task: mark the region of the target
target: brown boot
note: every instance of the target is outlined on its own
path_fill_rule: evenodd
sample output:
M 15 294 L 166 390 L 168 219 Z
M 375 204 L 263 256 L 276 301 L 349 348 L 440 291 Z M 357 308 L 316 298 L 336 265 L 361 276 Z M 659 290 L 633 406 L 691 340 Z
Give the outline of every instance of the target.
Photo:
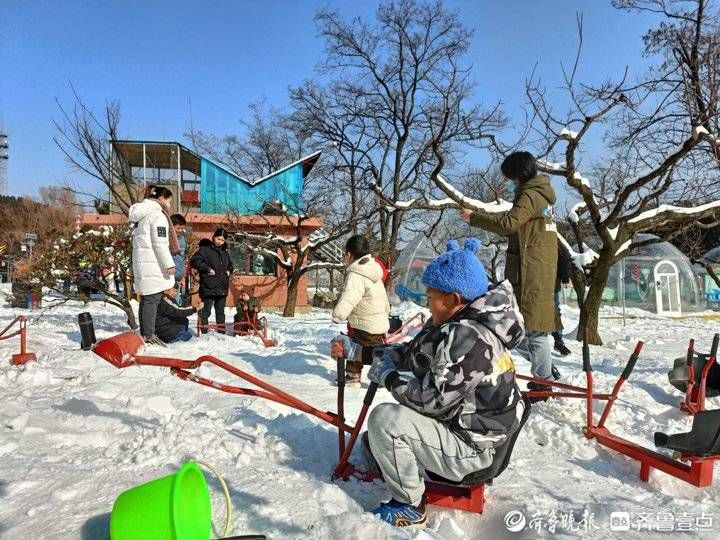
M 361 383 L 361 377 L 363 365 L 361 361 L 348 360 L 346 363 L 345 382 L 346 386 L 354 386 L 359 387 Z

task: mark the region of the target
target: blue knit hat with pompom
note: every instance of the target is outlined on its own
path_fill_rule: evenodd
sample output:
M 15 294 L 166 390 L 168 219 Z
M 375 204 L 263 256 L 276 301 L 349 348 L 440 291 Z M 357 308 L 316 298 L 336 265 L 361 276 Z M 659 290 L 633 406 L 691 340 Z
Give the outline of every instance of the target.
M 459 244 L 455 239 L 447 242 L 447 251 L 439 256 L 428 265 L 423 274 L 421 281 L 424 286 L 450 293 L 457 292 L 464 300 L 471 301 L 487 292 L 488 288 L 488 279 L 485 269 L 475 254 L 482 244 L 479 240 L 471 237 L 465 240 L 464 249 L 460 249 Z

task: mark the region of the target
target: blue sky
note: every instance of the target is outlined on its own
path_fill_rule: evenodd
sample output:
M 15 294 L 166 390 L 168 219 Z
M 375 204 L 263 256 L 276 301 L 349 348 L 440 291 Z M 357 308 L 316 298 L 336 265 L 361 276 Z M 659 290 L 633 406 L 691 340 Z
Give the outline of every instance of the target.
M 198 2 L 187 0 L 62 1 L 3 0 L 0 18 L 0 126 L 10 135 L 9 194 L 35 195 L 38 187 L 80 177 L 71 171 L 52 140 L 55 130 L 51 119 L 59 115 L 56 99 L 67 106 L 73 106 L 69 81 L 90 107 L 101 109 L 106 101 L 119 100 L 122 107 L 121 134 L 127 138 L 151 140 L 182 140 L 190 124 L 190 106 L 195 129 L 220 135 L 239 131 L 238 119 L 247 114 L 247 105 L 264 97 L 269 105 L 284 106 L 287 102 L 287 87 L 317 76 L 313 69 L 323 56 L 323 41 L 318 37 L 312 18 L 318 8 L 329 5 L 347 16 L 373 17 L 378 1 L 259 0 Z M 575 13 L 583 12 L 585 29 L 581 79 L 594 82 L 619 73 L 628 65 L 633 75 L 644 71 L 641 35 L 652 22 L 646 17 L 613 10 L 608 0 L 446 0 L 446 6 L 460 10 L 462 21 L 476 32 L 468 59 L 473 65 L 473 76 L 478 84 L 477 98 L 486 102 L 502 100 L 510 117 L 521 121 L 524 80 L 536 64 L 551 92 L 560 84 L 560 61 L 572 62 L 576 44 Z

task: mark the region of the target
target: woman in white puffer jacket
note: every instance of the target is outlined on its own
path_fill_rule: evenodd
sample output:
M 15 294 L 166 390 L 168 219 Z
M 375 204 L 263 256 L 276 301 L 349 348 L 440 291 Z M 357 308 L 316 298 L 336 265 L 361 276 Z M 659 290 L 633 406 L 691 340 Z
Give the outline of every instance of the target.
M 342 293 L 332 313 L 333 321 L 338 322 L 344 320 L 348 320 L 348 336 L 357 346 L 351 358 L 347 358 L 345 383 L 359 386 L 364 356 L 369 358 L 372 347 L 382 344 L 384 336 L 389 328 L 389 317 L 390 307 L 384 284 L 385 270 L 370 253 L 369 241 L 364 236 L 356 235 L 347 240 L 346 247 L 345 260 L 348 265 Z
M 133 227 L 133 249 L 132 258 L 134 289 L 141 297 L 139 315 L 141 334 L 148 344 L 164 345 L 155 335 L 155 324 L 158 306 L 162 299 L 164 291 L 173 288 L 175 283 L 174 276 L 175 271 L 171 248 L 173 244 L 177 246 L 177 240 L 167 212 L 172 200 L 172 193 L 166 188 L 159 186 L 149 186 L 144 200 L 131 206 L 128 215 L 129 221 Z

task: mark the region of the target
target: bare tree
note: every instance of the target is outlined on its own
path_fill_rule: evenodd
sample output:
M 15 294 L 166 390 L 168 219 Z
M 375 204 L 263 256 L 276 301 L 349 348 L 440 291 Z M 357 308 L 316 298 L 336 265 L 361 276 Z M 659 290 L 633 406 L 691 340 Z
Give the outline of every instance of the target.
M 326 211 L 333 206 L 331 190 L 315 190 L 304 194 L 303 198 L 290 205 L 284 204 L 271 215 L 265 215 L 266 228 L 264 232 L 242 230 L 239 226 L 235 226 L 234 235 L 243 240 L 253 252 L 274 259 L 280 268 L 285 272 L 287 280 L 287 299 L 283 311 L 283 316 L 291 318 L 295 315 L 299 285 L 303 276 L 312 270 L 327 269 L 344 270 L 342 259 L 343 249 L 336 243 L 357 227 L 357 222 L 370 217 L 363 215 L 345 217 L 339 213 L 334 214 L 343 218 L 334 220 L 325 220 L 322 216 L 332 214 Z M 290 228 L 293 232 L 288 235 L 278 235 L 278 225 Z M 316 228 L 318 220 L 324 227 L 311 233 L 311 225 Z M 238 220 L 230 218 L 236 224 Z
M 376 198 L 366 189 L 372 178 L 369 156 L 380 145 L 380 141 L 375 137 L 372 125 L 364 111 L 364 102 L 342 84 L 334 83 L 327 88 L 318 87 L 314 82 L 308 81 L 301 86 L 290 90 L 290 96 L 293 109 L 289 119 L 298 129 L 305 129 L 325 149 L 324 158 L 326 174 L 332 176 L 335 181 L 333 185 L 337 198 L 348 202 L 344 213 L 355 216 L 360 211 L 376 206 Z M 356 222 L 352 232 L 356 232 L 361 224 Z
M 240 177 L 248 179 L 261 178 L 299 159 L 309 151 L 311 141 L 302 125 L 289 122 L 286 114 L 276 108 L 267 108 L 264 100 L 249 104 L 250 115 L 248 119 L 240 119 L 241 135 L 226 135 L 222 137 L 197 131 L 192 131 L 186 134 L 196 149 L 228 167 Z
M 81 183 L 67 182 L 65 187 L 80 199 L 76 202 L 81 206 L 110 205 L 113 200 L 126 215 L 130 206 L 139 201 L 137 190 L 130 171 L 114 159 L 110 141 L 120 140 L 119 127 L 121 115 L 119 102 L 111 102 L 107 104 L 100 115 L 92 111 L 73 89 L 74 101 L 71 111 L 67 109 L 58 101 L 60 116 L 53 120 L 57 133 L 53 139 L 73 169 L 88 178 Z M 98 194 L 88 180 L 97 182 L 105 188 L 104 193 Z
M 610 267 L 626 253 L 639 233 L 656 230 L 667 223 L 665 239 L 670 239 L 695 222 L 719 214 L 720 202 L 717 197 L 718 175 L 718 137 L 718 105 L 720 98 L 720 47 L 718 13 L 709 11 L 707 0 L 687 2 L 622 0 L 614 3 L 623 9 L 656 11 L 664 15 L 664 21 L 644 35 L 646 54 L 662 58 L 648 74 L 635 83 L 628 83 L 625 78 L 595 88 L 575 83 L 575 69 L 565 72 L 565 87 L 569 100 L 569 114 L 560 120 L 549 106 L 539 81 L 531 79 L 525 87 L 538 123 L 537 132 L 543 131 L 545 142 L 541 157 L 553 159 L 553 163 L 543 162 L 544 172 L 563 177 L 567 186 L 582 199 L 573 216 L 590 224 L 600 241 L 598 252 L 585 260 L 587 293 L 582 301 L 578 337 L 586 332 L 591 343 L 602 343 L 598 331 L 598 314 Z M 608 157 L 594 168 L 593 181 L 586 179 L 580 171 L 581 146 L 591 128 L 601 129 L 607 123 Z M 690 199 L 694 201 L 690 207 L 677 205 Z M 583 239 L 578 236 L 578 245 L 583 246 Z
M 531 121 L 519 141 L 508 147 L 493 140 L 494 147 L 500 156 L 521 145 L 537 145 L 540 168 L 543 172 L 564 178 L 567 188 L 581 200 L 570 211 L 570 225 L 576 236 L 578 252 L 559 234 L 573 254 L 576 265 L 585 271 L 576 275 L 576 287 L 580 289 L 581 312 L 578 336 L 587 335 L 590 343 L 599 344 L 598 315 L 603 292 L 612 264 L 621 258 L 631 246 L 638 247 L 648 241 L 632 244 L 637 234 L 673 224 L 665 240 L 681 233 L 685 228 L 704 219 L 713 219 L 720 214 L 720 201 L 717 194 L 719 133 L 718 104 L 720 100 L 720 31 L 717 11 L 709 11 L 707 0 L 679 1 L 652 0 L 642 1 L 626 0 L 615 4 L 623 9 L 650 10 L 664 14 L 665 20 L 644 36 L 647 55 L 661 55 L 661 62 L 637 82 L 627 83 L 627 73 L 618 80 L 593 87 L 575 81 L 581 46 L 571 70 L 563 68 L 565 93 L 568 97 L 568 113 L 560 116 L 548 103 L 543 86 L 534 73 L 526 83 L 526 92 L 532 109 L 527 116 Z M 433 148 L 438 164 L 429 176 L 448 197 L 442 200 L 424 198 L 397 203 L 394 207 L 437 209 L 462 207 L 490 212 L 509 211 L 509 203 L 487 204 L 465 195 L 441 176 L 444 155 L 440 146 Z M 605 159 L 592 167 L 592 181 L 583 176 L 580 169 L 583 145 L 590 128 L 603 131 L 608 141 Z M 600 245 L 596 253 L 587 246 L 584 236 L 589 229 Z M 677 206 L 680 201 L 694 200 L 692 206 Z M 578 26 L 582 44 L 582 21 L 579 17 Z
M 370 178 L 376 190 L 392 201 L 426 196 L 437 189 L 429 180 L 430 169 L 435 165 L 434 147 L 442 148 L 445 164 L 455 164 L 465 148 L 482 145 L 490 132 L 504 125 L 505 120 L 497 105 L 488 109 L 470 102 L 473 90 L 468 68 L 461 63 L 468 50 L 472 32 L 462 24 L 458 15 L 445 9 L 440 1 L 428 3 L 411 0 L 399 0 L 385 3 L 378 8 L 375 25 L 361 19 L 345 20 L 335 11 L 321 10 L 316 17 L 320 35 L 326 39 L 326 58 L 319 70 L 334 77 L 327 87 L 321 89 L 309 82 L 291 91 L 291 97 L 299 118 L 304 118 L 317 139 L 336 148 L 338 168 L 345 170 L 351 209 L 360 208 L 366 202 L 359 199 L 357 186 Z M 413 220 L 425 220 L 426 216 L 398 207 L 389 210 L 382 204 L 377 210 L 372 229 L 379 242 L 381 256 L 388 261 L 394 253 L 403 227 Z

